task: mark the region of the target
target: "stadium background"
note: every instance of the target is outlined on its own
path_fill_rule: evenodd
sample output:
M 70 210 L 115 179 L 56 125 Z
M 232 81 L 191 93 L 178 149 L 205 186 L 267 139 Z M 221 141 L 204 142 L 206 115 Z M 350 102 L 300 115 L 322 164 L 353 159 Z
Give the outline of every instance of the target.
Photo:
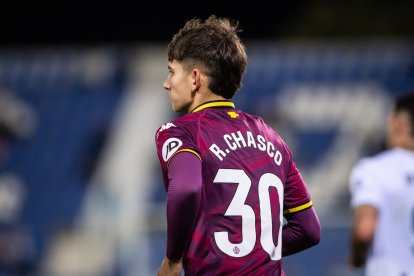
M 321 218 L 323 231 L 320 245 L 305 252 L 283 259 L 287 275 L 361 275 L 363 270 L 351 270 L 347 264 L 351 216 L 349 208 L 348 175 L 351 167 L 359 157 L 375 153 L 384 148 L 384 126 L 391 98 L 409 89 L 414 89 L 413 3 L 401 1 L 348 1 L 344 3 L 319 0 L 307 1 L 245 4 L 213 1 L 204 4 L 186 1 L 178 3 L 149 3 L 144 7 L 133 5 L 59 3 L 43 7 L 39 4 L 21 7 L 4 6 L 1 19 L 0 68 L 0 275 L 154 275 L 163 257 L 165 246 L 165 198 L 153 141 L 156 128 L 175 117 L 161 85 L 166 75 L 166 43 L 186 20 L 195 16 L 204 18 L 211 14 L 231 17 L 240 21 L 249 56 L 249 64 L 243 87 L 235 99 L 237 107 L 266 118 L 291 146 L 299 167 L 309 185 L 315 206 Z

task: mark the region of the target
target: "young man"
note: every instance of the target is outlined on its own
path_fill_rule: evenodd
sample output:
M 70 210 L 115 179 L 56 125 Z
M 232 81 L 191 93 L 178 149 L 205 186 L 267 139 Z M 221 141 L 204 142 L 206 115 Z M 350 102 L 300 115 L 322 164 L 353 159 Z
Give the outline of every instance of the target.
M 369 158 L 364 158 L 355 165 L 350 178 L 350 186 L 352 198 L 351 204 L 355 209 L 354 220 L 352 232 L 352 244 L 350 262 L 354 267 L 360 267 L 366 264 L 365 270 L 367 275 L 383 276 L 407 276 L 414 275 L 414 93 L 409 93 L 398 98 L 393 111 L 390 115 L 388 125 L 388 143 L 389 149 L 379 154 Z
M 173 38 L 168 47 L 169 73 L 164 83 L 174 111 L 188 114 L 160 127 L 156 133 L 156 144 L 167 195 L 167 245 L 166 256 L 157 275 L 179 275 L 183 266 L 186 275 L 284 275 L 281 258 L 318 244 L 320 236 L 320 225 L 305 184 L 292 158 L 292 153 L 277 133 L 273 130 L 259 117 L 250 115 L 236 109 L 230 100 L 240 87 L 247 63 L 245 48 L 238 36 L 237 25 L 232 24 L 228 19 L 212 16 L 203 22 L 197 19 L 190 20 Z M 288 223 L 283 226 L 284 215 Z

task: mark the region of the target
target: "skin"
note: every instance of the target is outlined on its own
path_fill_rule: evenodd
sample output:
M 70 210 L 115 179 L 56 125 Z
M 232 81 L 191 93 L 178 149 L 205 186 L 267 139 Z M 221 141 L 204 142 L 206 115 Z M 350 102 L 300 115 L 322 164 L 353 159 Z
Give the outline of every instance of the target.
M 201 67 L 196 67 L 186 70 L 182 63 L 181 63 L 176 60 L 174 60 L 168 64 L 169 73 L 164 83 L 164 89 L 168 92 L 172 106 L 172 109 L 177 112 L 188 113 L 198 106 L 208 101 L 221 100 L 226 100 L 225 98 L 216 94 L 208 88 L 209 80 L 208 76 L 203 71 Z M 158 272 L 157 276 L 179 276 L 182 269 L 182 260 L 171 260 L 165 257 Z M 315 244 L 319 241 L 319 235 L 311 242 Z M 304 212 L 314 212 L 313 208 Z M 319 223 L 316 227 L 320 227 L 319 222 L 316 218 L 315 221 Z M 290 252 L 292 255 L 294 252 Z
M 387 135 L 388 145 L 391 148 L 400 147 L 409 150 L 414 151 L 414 138 L 412 134 L 413 132 L 411 125 L 411 119 L 407 111 L 400 111 L 390 115 L 388 121 Z
M 350 264 L 355 267 L 360 267 L 364 265 L 366 260 L 368 251 L 373 238 L 375 233 L 375 228 L 377 223 L 378 215 L 378 211 L 375 207 L 368 205 L 362 205 L 355 208 L 354 214 L 354 218 L 351 243 L 352 243 L 351 249 Z
M 195 108 L 204 102 L 218 100 L 225 100 L 224 97 L 214 94 L 208 87 L 208 76 L 204 73 L 200 67 L 195 67 L 185 70 L 183 64 L 175 60 L 174 60 L 168 64 L 169 73 L 166 78 L 163 85 L 164 89 L 168 92 L 170 99 L 173 111 L 183 113 L 190 113 Z M 159 276 L 177 276 L 181 275 L 182 265 L 182 260 L 171 260 L 165 257 L 157 274 Z
M 172 106 L 174 112 L 189 113 L 196 107 L 204 102 L 216 100 L 225 100 L 224 97 L 214 94 L 208 87 L 208 76 L 198 66 L 185 71 L 184 65 L 176 60 L 174 60 L 168 64 L 169 73 L 164 83 L 164 89 L 168 92 Z
M 166 257 L 165 257 L 157 274 L 157 276 L 181 276 L 182 264 L 181 260 L 176 261 L 170 260 Z
M 352 230 L 350 264 L 355 267 L 360 267 L 364 265 L 367 257 L 368 251 L 374 237 L 379 214 L 379 210 L 373 206 L 369 205 L 362 205 L 355 208 L 354 213 L 354 218 Z M 390 148 L 403 148 L 409 150 L 414 151 L 414 142 L 413 131 L 411 128 L 410 117 L 408 113 L 404 111 L 398 111 L 400 112 L 395 112 L 390 115 L 388 120 L 387 135 L 387 143 Z

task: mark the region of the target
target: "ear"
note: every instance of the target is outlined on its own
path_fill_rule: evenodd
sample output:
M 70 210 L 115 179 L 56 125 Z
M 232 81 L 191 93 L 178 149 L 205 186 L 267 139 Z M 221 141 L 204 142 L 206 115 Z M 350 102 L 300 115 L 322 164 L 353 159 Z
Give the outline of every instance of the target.
M 197 92 L 200 88 L 202 85 L 204 81 L 204 76 L 201 71 L 200 69 L 196 68 L 195 67 L 192 71 L 192 90 L 193 92 Z

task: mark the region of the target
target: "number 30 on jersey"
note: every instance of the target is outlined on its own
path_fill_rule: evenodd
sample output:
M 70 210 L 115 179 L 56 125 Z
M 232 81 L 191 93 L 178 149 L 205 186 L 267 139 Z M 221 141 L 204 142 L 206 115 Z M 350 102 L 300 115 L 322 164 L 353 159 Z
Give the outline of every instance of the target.
M 239 184 L 230 204 L 225 213 L 225 216 L 241 216 L 242 220 L 242 243 L 232 243 L 229 239 L 229 233 L 225 231 L 215 232 L 214 235 L 215 241 L 219 249 L 226 254 L 233 257 L 243 257 L 249 254 L 254 248 L 256 241 L 255 215 L 252 207 L 244 203 L 247 197 L 252 183 L 245 171 L 236 169 L 219 169 L 213 183 L 220 184 L 226 183 Z M 283 215 L 283 185 L 281 181 L 276 175 L 269 173 L 265 173 L 260 177 L 258 185 L 258 191 L 260 206 L 260 211 L 261 231 L 260 242 L 262 247 L 269 255 L 272 260 L 281 260 L 281 246 Z M 279 199 L 279 213 L 280 225 L 278 231 L 278 236 L 277 247 L 273 240 L 272 217 L 269 190 L 270 186 L 276 188 Z

